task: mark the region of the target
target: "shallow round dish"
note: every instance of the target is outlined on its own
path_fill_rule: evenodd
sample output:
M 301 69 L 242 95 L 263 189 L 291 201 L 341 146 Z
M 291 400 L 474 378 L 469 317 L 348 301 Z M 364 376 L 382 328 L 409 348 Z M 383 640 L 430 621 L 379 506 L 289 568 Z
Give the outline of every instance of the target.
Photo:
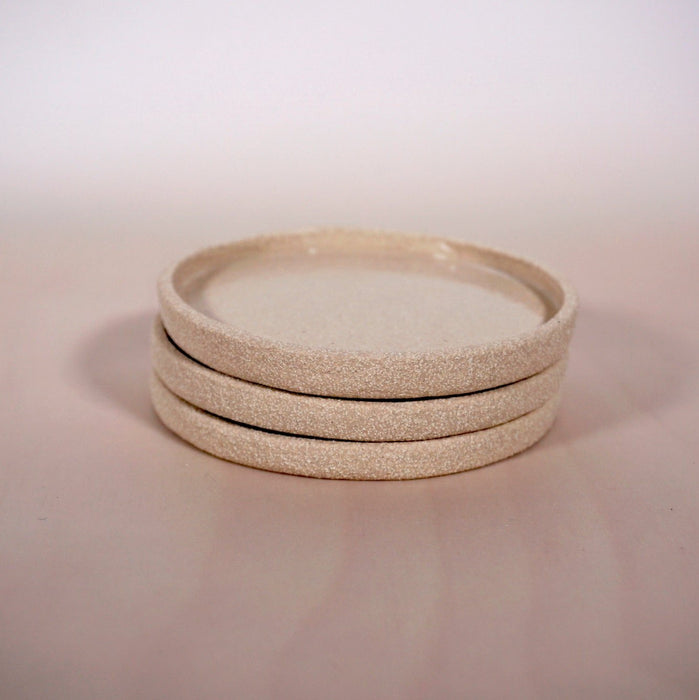
M 210 454 L 244 465 L 284 473 L 325 478 L 369 480 L 409 479 L 448 474 L 483 466 L 509 457 L 526 449 L 543 437 L 554 421 L 559 396 L 552 398 L 541 407 L 515 420 L 490 429 L 430 440 L 403 442 L 361 442 L 328 440 L 320 438 L 300 437 L 248 427 L 213 415 L 193 406 L 176 396 L 153 374 L 151 378 L 151 397 L 156 412 L 164 424 L 183 439 Z
M 458 241 L 390 233 L 334 229 L 249 239 L 197 252 L 162 274 L 158 286 L 162 318 L 170 338 L 191 357 L 220 372 L 267 386 L 305 394 L 353 398 L 417 398 L 463 394 L 508 384 L 532 376 L 559 361 L 567 350 L 578 302 L 570 285 L 533 263 L 504 253 Z
M 156 319 L 153 327 L 151 345 L 153 370 L 164 384 L 176 395 L 197 407 L 222 417 L 260 428 L 298 435 L 357 441 L 389 441 L 420 440 L 449 436 L 489 428 L 512 420 L 541 406 L 558 392 L 565 372 L 565 359 L 531 378 L 491 390 L 442 398 L 423 399 L 375 400 L 340 399 L 292 393 L 241 380 L 211 369 L 197 362 L 178 349 L 168 337 L 160 321 Z

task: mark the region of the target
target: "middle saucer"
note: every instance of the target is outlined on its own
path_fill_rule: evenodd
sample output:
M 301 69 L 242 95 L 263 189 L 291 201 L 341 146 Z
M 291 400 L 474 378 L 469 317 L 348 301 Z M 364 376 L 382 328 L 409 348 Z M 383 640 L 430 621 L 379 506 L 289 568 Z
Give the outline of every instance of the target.
M 439 398 L 382 400 L 334 398 L 294 393 L 253 383 L 220 373 L 201 364 L 181 351 L 168 337 L 160 319 L 156 319 L 152 333 L 152 355 L 153 369 L 163 383 L 177 396 L 206 411 L 244 424 L 279 432 L 340 440 L 376 442 L 420 440 L 451 436 L 497 426 L 537 409 L 558 393 L 565 373 L 565 358 L 540 373 L 508 385 L 473 393 Z

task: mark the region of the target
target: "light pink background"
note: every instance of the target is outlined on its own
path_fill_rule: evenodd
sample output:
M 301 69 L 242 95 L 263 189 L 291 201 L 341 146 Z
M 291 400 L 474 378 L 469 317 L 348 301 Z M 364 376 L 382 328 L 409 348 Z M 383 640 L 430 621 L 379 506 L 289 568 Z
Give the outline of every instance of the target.
M 447 4 L 352 4 L 342 9 L 311 4 L 125 3 L 93 11 L 68 3 L 29 2 L 1 9 L 0 278 L 0 695 L 4 698 L 478 698 L 696 697 L 699 693 L 698 506 L 699 274 L 697 10 L 694 3 L 566 3 L 476 4 L 462 10 Z M 155 309 L 154 278 L 165 265 L 197 247 L 250 234 L 326 223 L 383 227 L 473 239 L 540 259 L 567 274 L 580 290 L 582 306 L 560 418 L 548 437 L 527 454 L 471 473 L 403 484 L 328 482 L 270 474 L 222 462 L 190 448 L 156 423 L 147 399 L 148 331 Z

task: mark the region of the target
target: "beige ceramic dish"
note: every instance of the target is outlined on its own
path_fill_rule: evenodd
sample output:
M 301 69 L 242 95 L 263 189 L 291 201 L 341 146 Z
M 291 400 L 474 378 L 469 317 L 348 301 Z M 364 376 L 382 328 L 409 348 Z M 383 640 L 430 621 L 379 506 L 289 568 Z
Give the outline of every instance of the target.
M 300 393 L 349 398 L 418 398 L 463 394 L 508 384 L 529 377 L 558 362 L 565 355 L 574 323 L 577 301 L 570 286 L 535 264 L 507 254 L 461 242 L 390 233 L 337 230 L 254 238 L 202 251 L 183 260 L 162 275 L 158 286 L 162 319 L 169 335 L 189 356 L 220 372 L 263 385 Z
M 405 442 L 353 442 L 294 436 L 247 427 L 205 412 L 177 397 L 153 374 L 151 378 L 151 395 L 154 407 L 162 422 L 175 433 L 195 446 L 211 454 L 240 464 L 283 473 L 325 478 L 368 480 L 407 479 L 449 474 L 483 466 L 506 458 L 525 450 L 539 440 L 550 429 L 556 414 L 559 396 L 554 397 L 541 407 L 515 420 L 490 429 L 437 439 Z
M 153 327 L 151 344 L 153 369 L 160 379 L 174 394 L 197 407 L 213 414 L 255 427 L 298 435 L 357 441 L 388 441 L 419 440 L 449 436 L 488 428 L 507 422 L 538 408 L 558 393 L 565 371 L 565 359 L 531 378 L 498 388 L 470 394 L 441 398 L 396 400 L 392 401 L 340 399 L 292 393 L 244 381 L 215 371 L 195 361 L 179 350 L 167 336 L 160 320 L 156 320 Z

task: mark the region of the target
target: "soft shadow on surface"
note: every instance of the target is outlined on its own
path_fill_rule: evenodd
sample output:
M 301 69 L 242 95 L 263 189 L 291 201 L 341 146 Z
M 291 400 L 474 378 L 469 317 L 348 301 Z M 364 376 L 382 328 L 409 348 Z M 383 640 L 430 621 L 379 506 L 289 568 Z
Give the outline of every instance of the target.
M 583 307 L 580 312 L 573 340 L 560 413 L 551 431 L 542 441 L 542 446 L 571 441 L 584 436 L 611 429 L 640 412 L 652 413 L 679 400 L 691 389 L 687 380 L 695 362 L 692 354 L 682 341 L 661 329 L 648 327 L 642 319 L 609 309 Z M 83 384 L 101 398 L 114 404 L 145 422 L 174 437 L 158 420 L 151 406 L 148 388 L 150 365 L 149 338 L 155 311 L 150 310 L 112 319 L 80 342 L 74 357 L 73 368 Z M 614 394 L 615 400 L 609 400 L 608 392 Z
M 650 327 L 642 317 L 598 307 L 583 307 L 580 311 L 573 338 L 560 413 L 556 423 L 544 442 L 568 441 L 591 434 L 612 429 L 640 413 L 653 413 L 682 399 L 690 389 L 689 378 L 696 366 L 694 355 L 681 338 L 676 337 L 664 329 Z
M 150 331 L 156 311 L 147 311 L 120 317 L 111 320 L 82 340 L 77 349 L 74 358 L 74 369 L 82 382 L 101 398 L 109 401 L 149 424 L 161 426 L 151 406 L 148 387 L 150 368 Z

